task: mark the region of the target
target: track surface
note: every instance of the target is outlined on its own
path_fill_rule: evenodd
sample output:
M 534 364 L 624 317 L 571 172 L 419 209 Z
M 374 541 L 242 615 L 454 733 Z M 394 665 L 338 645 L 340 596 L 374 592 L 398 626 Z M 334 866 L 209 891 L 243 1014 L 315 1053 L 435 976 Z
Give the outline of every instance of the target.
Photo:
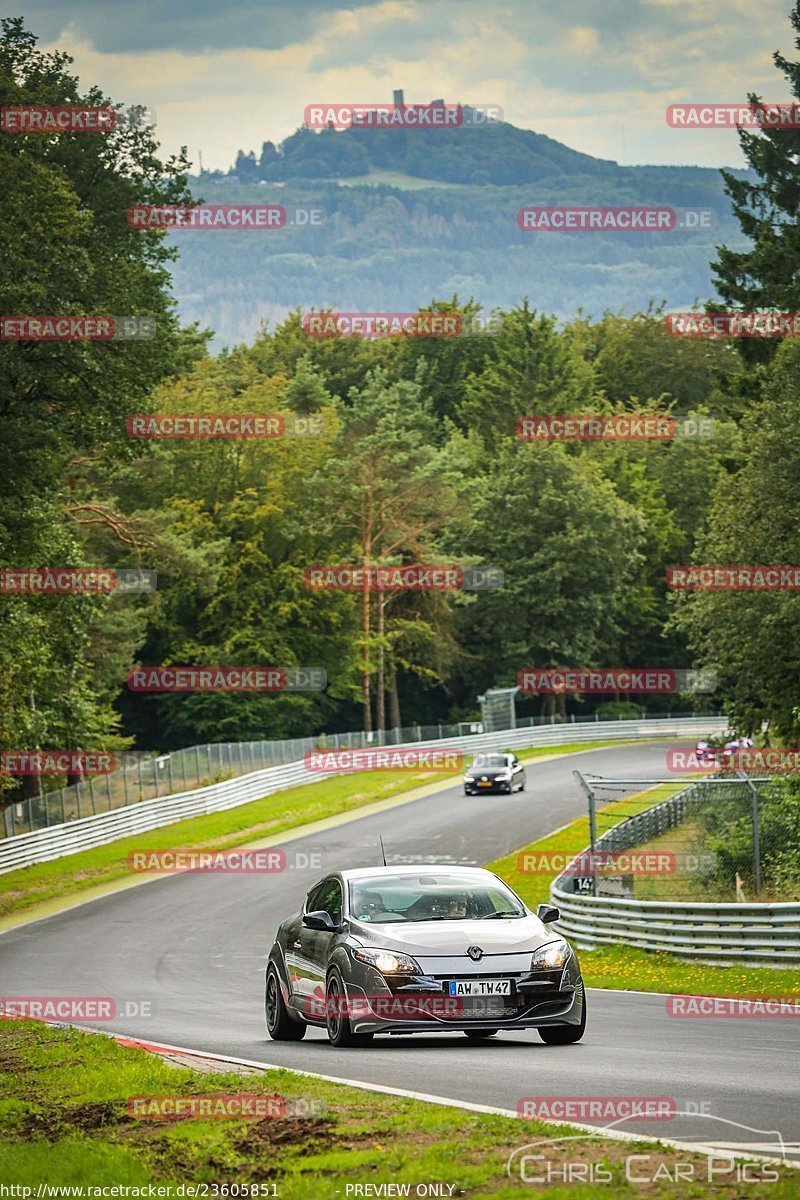
M 800 1081 L 797 1021 L 790 1018 L 675 1019 L 667 1016 L 664 996 L 589 990 L 586 1041 L 571 1047 L 546 1047 L 534 1031 L 500 1035 L 484 1045 L 469 1043 L 462 1034 L 380 1038 L 365 1050 L 337 1051 L 314 1029 L 298 1044 L 269 1042 L 263 1023 L 263 968 L 278 922 L 299 906 L 306 891 L 326 870 L 379 863 L 378 834 L 383 836 L 389 862 L 486 863 L 584 814 L 586 803 L 570 772 L 574 769 L 633 778 L 663 775 L 664 743 L 595 750 L 527 765 L 528 791 L 509 797 L 466 797 L 458 786 L 392 810 L 284 844 L 290 861 L 296 852 L 318 854 L 314 870 L 292 868 L 280 875 L 183 874 L 104 898 L 0 936 L 0 996 L 113 996 L 124 1013 L 101 1026 L 150 1040 L 514 1110 L 522 1097 L 671 1097 L 680 1111 L 696 1108 L 714 1118 L 680 1117 L 668 1121 L 628 1123 L 617 1128 L 709 1144 L 746 1146 L 776 1153 L 778 1132 L 795 1158 L 800 1140 Z M 152 1004 L 150 1018 L 123 1015 L 131 1001 Z

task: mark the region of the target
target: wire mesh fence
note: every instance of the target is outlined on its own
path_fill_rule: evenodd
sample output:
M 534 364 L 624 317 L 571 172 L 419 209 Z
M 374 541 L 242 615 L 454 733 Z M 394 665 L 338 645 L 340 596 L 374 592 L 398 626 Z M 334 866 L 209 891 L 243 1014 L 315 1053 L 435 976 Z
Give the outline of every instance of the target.
M 600 896 L 632 898 L 638 900 L 689 900 L 703 902 L 800 901 L 800 777 L 755 776 L 723 771 L 703 780 L 605 780 L 581 777 L 588 798 L 592 856 L 575 862 L 573 890 Z M 656 785 L 622 796 L 638 783 Z

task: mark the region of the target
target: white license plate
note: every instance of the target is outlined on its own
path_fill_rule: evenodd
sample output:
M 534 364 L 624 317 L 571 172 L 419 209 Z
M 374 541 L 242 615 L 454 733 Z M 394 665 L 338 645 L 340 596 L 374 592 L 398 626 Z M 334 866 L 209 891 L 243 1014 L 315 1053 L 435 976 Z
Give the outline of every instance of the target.
M 449 995 L 469 997 L 474 996 L 510 996 L 512 992 L 512 979 L 499 979 L 497 980 L 450 980 L 448 986 Z

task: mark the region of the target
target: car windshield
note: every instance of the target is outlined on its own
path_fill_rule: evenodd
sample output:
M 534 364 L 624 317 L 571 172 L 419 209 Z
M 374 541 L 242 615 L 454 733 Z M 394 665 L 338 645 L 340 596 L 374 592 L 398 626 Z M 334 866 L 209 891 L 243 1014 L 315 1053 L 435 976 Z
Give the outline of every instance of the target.
M 486 754 L 482 755 L 478 755 L 474 760 L 472 764 L 472 768 L 502 768 L 508 766 L 509 761 L 507 756 L 502 754 Z
M 358 920 L 373 923 L 445 921 L 484 919 L 494 917 L 511 919 L 523 917 L 526 913 L 512 892 L 500 880 L 484 879 L 472 875 L 447 872 L 419 874 L 383 875 L 351 881 L 349 885 L 351 915 Z

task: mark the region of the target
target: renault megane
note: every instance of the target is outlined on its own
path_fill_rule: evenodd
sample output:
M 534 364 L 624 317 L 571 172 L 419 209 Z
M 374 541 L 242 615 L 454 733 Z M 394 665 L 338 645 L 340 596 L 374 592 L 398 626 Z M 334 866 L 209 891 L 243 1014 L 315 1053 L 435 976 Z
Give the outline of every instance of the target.
M 268 957 L 265 1002 L 268 1033 L 275 1040 L 301 1040 L 309 1026 L 325 1028 L 332 1044 L 342 1047 L 368 1044 L 376 1033 L 402 1034 L 458 1031 L 477 1041 L 505 1030 L 536 1028 L 546 1044 L 577 1043 L 586 1028 L 586 1000 L 577 956 L 566 940 L 548 927 L 559 917 L 558 909 L 542 903 L 534 915 L 502 880 L 483 868 L 413 865 L 347 870 L 329 874 L 308 892 L 301 910 L 281 923 Z

